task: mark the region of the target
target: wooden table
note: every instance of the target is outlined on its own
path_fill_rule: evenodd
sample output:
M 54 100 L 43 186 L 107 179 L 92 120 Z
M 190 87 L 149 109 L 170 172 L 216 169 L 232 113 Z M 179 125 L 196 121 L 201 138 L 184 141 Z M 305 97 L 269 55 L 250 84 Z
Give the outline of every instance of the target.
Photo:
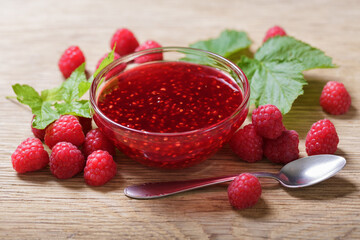
M 268 239 L 360 239 L 360 155 L 359 86 L 360 64 L 360 4 L 357 0 L 349 1 L 326 1 L 322 0 L 302 1 L 196 1 L 192 0 L 180 1 L 24 1 L 2 1 L 0 12 L 0 157 L 0 239 Z M 306 156 L 304 145 L 306 134 L 313 122 L 328 117 L 336 126 L 340 139 L 338 154 L 346 157 L 348 164 L 338 175 L 322 183 L 305 189 L 286 189 L 271 180 L 261 180 L 264 189 L 260 202 L 251 209 L 236 211 L 228 204 L 226 184 L 160 199 L 143 201 L 129 199 L 123 195 L 123 189 L 128 185 L 151 181 L 177 180 L 224 175 L 249 171 L 277 171 L 281 166 L 272 164 L 265 160 L 254 164 L 242 163 L 226 146 L 208 160 L 196 166 L 181 171 L 165 171 L 150 169 L 132 161 L 119 152 L 116 158 L 119 170 L 117 177 L 103 187 L 93 188 L 86 185 L 81 174 L 71 179 L 61 181 L 52 176 L 49 169 L 27 174 L 17 174 L 11 166 L 11 155 L 20 142 L 32 135 L 30 129 L 31 112 L 26 107 L 4 98 L 13 94 L 11 87 L 14 83 L 29 84 L 40 90 L 57 86 L 63 81 L 57 66 L 57 62 L 62 52 L 70 45 L 79 45 L 85 53 L 88 71 L 92 72 L 98 59 L 109 50 L 109 41 L 116 28 L 126 27 L 132 30 L 141 42 L 151 38 L 165 45 L 185 46 L 195 41 L 215 37 L 225 28 L 247 31 L 253 41 L 252 50 L 256 50 L 261 44 L 265 31 L 276 23 L 283 26 L 289 34 L 325 51 L 339 67 L 334 69 L 312 70 L 304 74 L 310 85 L 305 87 L 305 94 L 297 99 L 291 112 L 286 115 L 284 122 L 287 128 L 297 130 L 300 136 L 300 155 Z M 330 80 L 344 82 L 352 97 L 352 107 L 345 116 L 331 116 L 322 111 L 318 101 L 323 85 Z

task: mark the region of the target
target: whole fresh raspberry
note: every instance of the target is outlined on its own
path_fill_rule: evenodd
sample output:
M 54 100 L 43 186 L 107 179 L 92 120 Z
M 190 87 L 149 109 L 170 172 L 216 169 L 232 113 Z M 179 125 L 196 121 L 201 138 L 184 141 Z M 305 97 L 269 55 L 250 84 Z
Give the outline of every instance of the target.
M 285 128 L 282 122 L 282 115 L 280 111 L 275 105 L 267 104 L 268 105 L 263 105 L 254 110 L 252 114 L 252 122 L 258 134 L 259 135 L 265 138 L 270 139 L 275 139 L 280 136 L 285 129 Z
M 41 141 L 36 138 L 30 137 L 24 141 L 16 148 L 15 152 L 11 155 L 12 163 L 13 167 L 17 172 L 22 173 L 39 170 L 47 166 L 49 162 L 49 154 L 45 151 Z
M 331 121 L 327 119 L 323 119 L 313 124 L 310 130 L 307 134 L 305 145 L 306 147 L 306 151 L 308 155 L 327 154 L 332 154 L 336 152 L 339 139 L 335 127 Z
M 33 127 L 32 124 L 34 120 L 35 116 L 34 114 L 31 122 L 31 129 L 33 133 L 34 136 L 42 141 L 44 140 L 44 139 L 46 128 L 44 129 L 38 129 Z
M 121 56 L 123 56 L 134 52 L 135 50 L 139 45 L 139 44 L 136 38 L 133 33 L 129 30 L 125 28 L 123 28 L 117 30 L 112 37 L 110 44 L 111 49 L 113 49 L 115 44 L 116 44 L 115 51 L 117 53 Z
M 255 128 L 253 124 L 247 124 L 243 129 L 239 129 L 232 137 L 229 142 L 231 149 L 243 160 L 249 162 L 255 162 L 261 160 L 263 155 L 263 139 L 256 132 Z
M 68 142 L 59 142 L 53 147 L 52 152 L 50 156 L 50 170 L 54 176 L 60 179 L 66 179 L 70 178 L 74 176 L 83 170 L 85 165 L 85 159 L 83 155 L 79 149 L 74 145 Z
M 97 150 L 102 150 L 107 151 L 110 155 L 115 155 L 115 148 L 113 144 L 111 143 L 109 139 L 107 139 L 105 135 L 98 128 L 92 130 L 87 133 L 83 146 L 83 150 L 85 155 L 86 156 L 90 155 L 93 152 Z
M 83 132 L 84 132 L 84 136 L 85 135 L 92 129 L 92 118 L 78 117 L 79 123 L 81 124 Z
M 109 53 L 107 53 L 103 55 L 104 56 L 100 58 L 96 66 L 96 68 L 97 70 L 103 60 L 107 57 Z M 114 52 L 114 60 L 119 59 L 120 57 L 120 55 L 118 53 Z M 125 67 L 125 64 L 124 65 Z
M 320 101 L 320 105 L 322 106 L 323 110 L 331 114 L 335 115 L 339 115 L 344 114 L 349 110 L 351 103 L 351 98 L 343 83 L 333 81 L 329 81 L 324 87 L 321 94 Z
M 262 190 L 261 185 L 258 178 L 248 173 L 244 173 L 236 177 L 230 184 L 228 188 L 228 195 L 229 201 L 232 206 L 237 209 L 243 209 L 248 208 L 253 206 L 257 203 L 260 198 Z
M 275 163 L 280 163 L 285 164 L 299 158 L 299 147 L 298 149 L 299 142 L 299 138 L 298 133 L 294 130 L 285 130 L 279 138 L 275 139 L 264 139 L 264 154 L 266 158 Z
M 66 79 L 70 77 L 71 73 L 83 63 L 85 62 L 85 58 L 82 52 L 78 46 L 70 46 L 62 55 L 58 63 L 59 68 L 63 75 Z
M 263 42 L 265 42 L 270 38 L 277 36 L 285 36 L 287 35 L 285 31 L 282 27 L 278 26 L 275 26 L 271 28 L 266 32 L 265 38 L 264 36 Z
M 113 158 L 108 152 L 100 150 L 97 150 L 88 156 L 85 169 L 84 170 L 84 178 L 87 184 L 93 186 L 98 186 L 103 185 L 109 181 L 116 175 L 117 169 L 116 163 L 114 162 Z
M 159 61 L 163 59 L 163 55 L 160 51 L 160 53 L 149 54 L 136 58 L 135 61 L 137 63 L 143 63 L 153 61 Z M 136 48 L 135 52 L 137 52 L 143 50 L 154 48 L 158 48 L 162 47 L 161 45 L 156 42 L 152 40 L 149 40 L 147 41 L 138 47 Z
M 56 143 L 61 142 L 69 142 L 79 147 L 84 142 L 85 136 L 83 132 L 82 127 L 78 120 L 75 116 L 69 115 L 63 115 L 57 120 L 53 123 L 47 127 L 45 134 L 45 144 L 51 149 Z

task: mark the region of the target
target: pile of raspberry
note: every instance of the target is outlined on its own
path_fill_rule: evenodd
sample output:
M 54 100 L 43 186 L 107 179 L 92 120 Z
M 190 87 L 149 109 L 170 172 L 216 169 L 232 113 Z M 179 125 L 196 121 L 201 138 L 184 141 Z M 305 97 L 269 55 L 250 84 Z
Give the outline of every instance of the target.
M 242 160 L 252 163 L 261 160 L 264 156 L 273 163 L 285 164 L 290 162 L 299 158 L 299 134 L 294 130 L 287 130 L 283 124 L 282 119 L 282 114 L 276 106 L 272 105 L 263 105 L 254 110 L 252 114 L 252 123 L 237 131 L 229 142 L 231 148 Z M 305 144 L 307 155 L 328 154 L 333 154 L 336 152 L 339 140 L 334 124 L 329 119 L 323 119 L 314 123 L 307 134 Z M 238 176 L 228 187 L 228 195 L 230 203 L 234 208 L 241 209 L 250 207 L 256 204 L 260 198 L 261 192 L 261 186 L 258 179 L 250 174 L 246 173 Z M 338 82 L 330 81 L 323 88 L 320 98 L 320 105 L 326 113 L 336 115 L 345 114 L 349 109 L 351 105 L 351 98 L 344 85 Z M 263 42 L 275 36 L 286 36 L 284 29 L 278 26 L 274 26 L 268 30 Z
M 104 184 L 111 180 L 116 174 L 117 170 L 117 166 L 113 158 L 115 154 L 115 148 L 109 139 L 97 128 L 91 129 L 91 118 L 81 118 L 71 115 L 64 115 L 43 130 L 32 128 L 34 136 L 27 139 L 20 144 L 11 156 L 13 168 L 19 173 L 23 173 L 40 170 L 49 165 L 51 173 L 58 179 L 66 179 L 71 178 L 84 171 L 84 178 L 86 183 L 92 186 L 99 186 Z M 51 151 L 50 155 L 45 149 L 42 140 Z
M 117 166 L 113 158 L 115 155 L 115 148 L 111 142 L 98 128 L 92 129 L 92 119 L 68 115 L 64 115 L 44 129 L 38 129 L 31 127 L 34 137 L 31 137 L 22 142 L 11 156 L 13 168 L 19 173 L 23 173 L 40 170 L 49 166 L 51 172 L 57 179 L 68 179 L 82 172 L 86 183 L 92 186 L 100 186 L 111 180 L 117 174 Z M 116 59 L 128 54 L 147 49 L 162 47 L 156 41 L 149 40 L 140 45 L 132 32 L 127 29 L 123 28 L 117 30 L 112 37 L 110 43 L 110 48 L 115 50 L 114 57 Z M 70 46 L 63 53 L 58 63 L 59 68 L 65 79 L 69 77 L 75 69 L 85 62 L 85 58 L 83 53 L 78 46 Z M 161 60 L 163 57 L 161 53 L 158 53 L 136 58 L 134 62 L 143 63 L 148 61 Z M 102 60 L 108 56 L 108 52 L 97 62 L 96 69 L 100 66 Z M 50 150 L 50 156 L 44 147 L 43 142 L 47 145 Z
M 290 162 L 299 158 L 299 134 L 294 130 L 287 130 L 283 124 L 282 119 L 282 115 L 279 109 L 273 105 L 263 105 L 254 110 L 252 114 L 252 123 L 239 130 L 234 134 L 229 143 L 232 150 L 243 160 L 252 163 L 262 160 L 264 156 L 273 163 L 285 164 Z M 332 122 L 326 118 L 313 124 L 306 138 L 306 151 L 308 155 L 325 154 L 332 154 L 336 152 L 339 139 L 336 130 Z M 235 179 L 229 186 L 228 191 L 228 195 L 230 203 L 234 208 L 240 209 L 250 207 L 256 204 L 260 197 L 261 193 L 261 186 L 258 179 L 250 174 L 242 174 Z

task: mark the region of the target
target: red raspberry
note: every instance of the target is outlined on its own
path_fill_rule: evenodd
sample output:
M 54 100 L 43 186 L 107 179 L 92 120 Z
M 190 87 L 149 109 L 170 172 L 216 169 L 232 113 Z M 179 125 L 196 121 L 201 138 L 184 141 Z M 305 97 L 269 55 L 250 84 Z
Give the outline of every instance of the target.
M 66 141 L 64 142 L 69 142 L 79 147 L 84 141 L 85 137 L 81 126 L 78 119 L 74 116 L 70 115 L 63 115 L 57 120 L 53 123 L 47 127 L 45 134 L 45 144 L 51 149 L 56 143 Z
M 306 147 L 306 151 L 308 155 L 327 154 L 332 154 L 336 152 L 339 139 L 335 127 L 331 121 L 326 119 L 323 119 L 313 124 L 310 130 L 307 134 L 305 145 Z
M 244 127 L 244 128 L 237 131 L 230 140 L 229 144 L 232 150 L 243 160 L 249 162 L 255 162 L 261 160 L 263 155 L 263 139 L 256 132 L 255 128 L 253 124 L 249 124 Z
M 92 129 L 92 118 L 78 117 L 79 123 L 81 124 L 83 132 L 84 132 L 84 136 L 85 135 Z
M 153 61 L 159 61 L 163 59 L 163 54 L 161 53 L 155 53 L 153 54 L 149 54 L 136 58 L 135 61 L 137 63 L 143 63 Z M 149 40 L 147 41 L 135 49 L 135 53 L 136 52 L 143 50 L 154 48 L 161 48 L 162 46 L 156 42 L 151 40 Z
M 279 138 L 275 139 L 264 139 L 264 154 L 266 158 L 275 163 L 281 163 L 285 164 L 299 158 L 299 147 L 298 149 L 299 141 L 299 137 L 297 132 L 293 130 L 285 130 Z
M 98 128 L 92 130 L 88 132 L 85 138 L 85 141 L 83 145 L 83 149 L 85 156 L 89 155 L 93 152 L 97 150 L 102 150 L 107 151 L 110 155 L 115 155 L 115 150 L 114 146 Z
M 280 111 L 276 106 L 269 104 L 265 105 L 263 105 L 254 110 L 252 114 L 252 122 L 255 127 L 258 134 L 259 135 L 265 138 L 270 139 L 275 139 L 280 136 L 285 129 L 285 128 L 282 122 L 282 115 Z
M 287 35 L 284 29 L 278 26 L 275 26 L 271 28 L 266 32 L 265 38 L 264 36 L 263 42 L 265 42 L 270 38 L 277 36 L 285 36 Z
M 44 139 L 46 127 L 45 129 L 37 129 L 32 126 L 33 121 L 35 117 L 35 116 L 34 114 L 31 122 L 31 129 L 33 133 L 33 135 L 37 138 L 39 138 L 42 142 Z
M 112 37 L 110 45 L 111 49 L 113 49 L 115 44 L 116 44 L 115 51 L 117 53 L 121 56 L 123 56 L 134 52 L 135 50 L 139 45 L 139 44 L 136 38 L 133 33 L 129 30 L 125 28 L 123 28 L 117 30 Z
M 12 163 L 13 167 L 17 172 L 22 173 L 39 170 L 47 166 L 49 162 L 49 154 L 45 151 L 41 141 L 36 138 L 30 137 L 24 141 L 16 148 L 15 152 L 11 155 Z
M 88 156 L 85 169 L 84 170 L 84 178 L 87 184 L 93 186 L 99 186 L 104 184 L 111 180 L 116 174 L 117 170 L 117 168 L 116 164 L 113 159 L 113 158 L 108 152 L 100 150 L 97 150 Z
M 257 203 L 260 198 L 262 190 L 261 185 L 258 179 L 254 176 L 248 173 L 244 173 L 236 177 L 230 184 L 228 188 L 228 195 L 229 201 L 232 206 L 237 209 L 241 209 L 248 208 L 253 206 Z
M 335 115 L 339 115 L 344 114 L 349 110 L 351 103 L 351 98 L 345 87 L 343 83 L 341 83 L 333 81 L 329 81 L 324 87 L 321 94 L 320 101 L 320 105 L 322 106 L 323 110 L 331 114 Z
M 98 69 L 102 61 L 107 57 L 109 53 L 107 53 L 103 55 L 104 56 L 100 58 L 96 66 L 96 69 Z M 114 53 L 114 60 L 119 59 L 120 57 L 120 55 L 115 52 Z M 125 67 L 125 64 L 124 65 Z
M 70 77 L 71 73 L 83 63 L 85 62 L 85 58 L 82 52 L 78 46 L 70 46 L 62 55 L 58 63 L 59 68 L 63 75 L 66 79 Z
M 67 179 L 73 177 L 84 169 L 85 161 L 84 157 L 80 150 L 74 145 L 68 142 L 59 142 L 53 147 L 52 152 L 50 156 L 50 169 L 54 176 L 60 179 Z

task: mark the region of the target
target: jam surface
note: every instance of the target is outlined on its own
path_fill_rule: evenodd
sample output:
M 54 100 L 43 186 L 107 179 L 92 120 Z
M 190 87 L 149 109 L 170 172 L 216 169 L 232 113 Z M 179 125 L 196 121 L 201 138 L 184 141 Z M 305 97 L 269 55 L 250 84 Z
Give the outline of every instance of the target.
M 161 62 L 142 65 L 126 71 L 122 73 L 115 79 L 108 83 L 99 95 L 98 102 L 99 109 L 109 118 L 122 125 L 131 128 L 151 132 L 168 133 L 183 132 L 208 127 L 228 117 L 235 111 L 242 101 L 242 95 L 240 89 L 232 83 L 230 78 L 218 70 L 213 68 L 190 63 L 180 62 Z

